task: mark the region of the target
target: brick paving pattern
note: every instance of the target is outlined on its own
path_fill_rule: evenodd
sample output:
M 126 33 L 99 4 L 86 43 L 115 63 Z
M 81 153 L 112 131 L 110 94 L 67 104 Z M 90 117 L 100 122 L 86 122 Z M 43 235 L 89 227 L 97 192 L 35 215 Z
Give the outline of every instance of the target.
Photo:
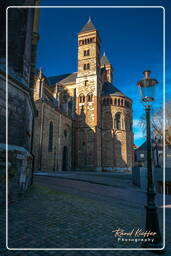
M 140 247 L 140 243 L 118 243 L 112 233 L 113 229 L 119 227 L 129 231 L 133 228 L 144 228 L 145 218 L 145 210 L 143 205 L 145 200 L 144 193 L 137 191 L 132 187 L 126 189 L 119 187 L 112 187 L 80 181 L 69 180 L 50 177 L 40 177 L 35 177 L 35 183 L 29 192 L 24 196 L 15 202 L 9 205 L 9 241 L 8 246 L 11 248 L 105 248 L 128 247 Z M 153 253 L 142 251 L 81 251 L 66 251 L 62 250 L 58 251 L 15 251 L 3 250 L 1 255 L 33 256 L 36 255 L 62 255 L 66 256 L 79 255 L 124 255 L 154 255 Z M 169 233 L 170 222 L 169 213 L 170 209 L 166 209 L 166 237 L 169 245 L 170 234 Z M 162 208 L 159 208 L 160 223 L 162 218 Z M 166 256 L 170 255 L 171 251 L 168 245 Z

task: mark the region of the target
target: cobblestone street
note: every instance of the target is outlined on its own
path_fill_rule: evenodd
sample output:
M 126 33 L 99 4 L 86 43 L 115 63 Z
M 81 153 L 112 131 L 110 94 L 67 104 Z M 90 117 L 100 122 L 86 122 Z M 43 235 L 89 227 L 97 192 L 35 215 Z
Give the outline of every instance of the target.
M 141 243 L 129 242 L 118 242 L 111 231 L 117 228 L 122 228 L 128 231 L 139 228 L 144 230 L 145 216 L 145 194 L 134 187 L 132 187 L 128 178 L 127 188 L 101 185 L 82 181 L 53 177 L 35 176 L 35 183 L 27 194 L 9 205 L 9 240 L 8 244 L 9 248 L 103 248 L 112 248 L 141 247 Z M 155 255 L 153 253 L 142 251 L 94 251 L 52 251 L 14 251 L 4 250 L 1 255 L 15 255 L 19 256 L 40 255 L 64 255 L 66 256 L 79 255 Z M 169 243 L 170 238 L 169 229 L 171 225 L 169 214 L 170 209 L 166 209 L 166 238 Z M 159 207 L 158 213 L 162 231 L 162 207 Z M 170 249 L 168 246 L 166 255 L 170 255 Z M 158 201 L 159 206 L 161 205 L 161 199 L 159 196 Z

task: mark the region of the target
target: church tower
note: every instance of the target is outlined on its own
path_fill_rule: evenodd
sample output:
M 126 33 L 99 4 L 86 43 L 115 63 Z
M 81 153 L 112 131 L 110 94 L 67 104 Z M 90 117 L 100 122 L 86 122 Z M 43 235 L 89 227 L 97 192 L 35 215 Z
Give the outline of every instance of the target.
M 101 170 L 101 114 L 100 98 L 102 87 L 100 76 L 100 38 L 98 32 L 90 18 L 86 24 L 78 34 L 78 69 L 76 81 L 76 113 L 77 117 L 76 132 L 76 168 L 79 169 L 79 168 L 87 170 Z
M 106 77 L 108 82 L 112 83 L 113 81 L 112 82 L 113 78 L 113 71 L 112 66 L 109 61 L 105 53 L 105 51 L 100 61 L 101 65 L 101 68 L 105 68 L 106 69 L 106 73 L 107 77 Z

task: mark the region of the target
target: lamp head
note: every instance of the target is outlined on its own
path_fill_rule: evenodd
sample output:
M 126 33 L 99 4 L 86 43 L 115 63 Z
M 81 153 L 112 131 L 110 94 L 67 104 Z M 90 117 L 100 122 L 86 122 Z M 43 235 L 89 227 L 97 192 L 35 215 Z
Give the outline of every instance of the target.
M 142 73 L 144 74 L 144 78 L 137 83 L 137 85 L 139 88 L 139 90 L 142 103 L 143 101 L 146 105 L 147 102 L 149 104 L 155 101 L 155 85 L 159 83 L 158 82 L 156 79 L 152 79 L 150 76 L 151 72 L 150 70 L 146 70 Z

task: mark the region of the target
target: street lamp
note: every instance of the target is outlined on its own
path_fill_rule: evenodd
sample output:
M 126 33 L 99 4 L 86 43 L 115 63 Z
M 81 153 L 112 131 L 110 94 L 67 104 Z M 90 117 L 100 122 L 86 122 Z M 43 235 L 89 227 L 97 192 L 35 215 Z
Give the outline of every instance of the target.
M 150 231 L 155 233 L 157 234 L 149 238 L 153 239 L 153 241 L 143 243 L 143 247 L 148 248 L 161 248 L 161 237 L 158 219 L 157 212 L 157 208 L 155 202 L 155 198 L 156 192 L 155 194 L 154 186 L 152 168 L 152 159 L 151 154 L 152 150 L 151 143 L 151 138 L 150 117 L 150 106 L 154 102 L 155 98 L 155 86 L 158 82 L 157 80 L 150 78 L 150 75 L 151 71 L 147 70 L 143 71 L 144 76 L 145 77 L 136 84 L 139 88 L 141 100 L 145 105 L 146 119 L 147 151 L 147 195 L 146 216 L 146 231 Z

